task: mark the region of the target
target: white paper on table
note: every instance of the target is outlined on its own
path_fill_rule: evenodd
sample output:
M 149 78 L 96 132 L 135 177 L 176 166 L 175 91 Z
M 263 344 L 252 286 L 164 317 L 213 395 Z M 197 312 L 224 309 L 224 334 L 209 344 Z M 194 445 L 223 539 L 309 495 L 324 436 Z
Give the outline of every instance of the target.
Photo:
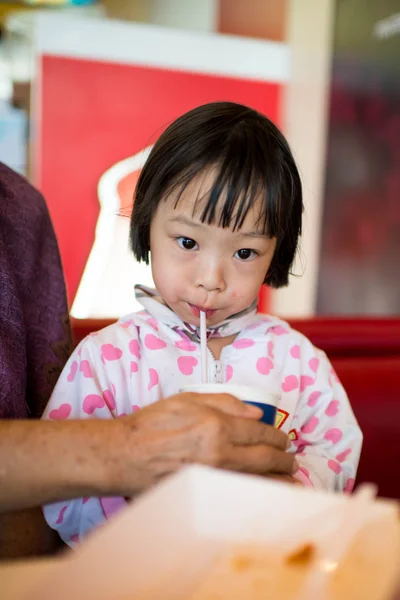
M 74 555 L 70 555 L 37 590 L 27 596 L 25 600 L 75 600 L 80 597 L 89 600 L 143 600 L 176 600 L 183 599 L 218 553 L 235 543 L 271 543 L 271 540 L 295 540 L 296 532 L 308 530 L 307 523 L 311 526 L 310 535 L 329 535 L 335 526 L 335 519 L 323 519 L 318 522 L 318 531 L 312 532 L 312 522 L 329 509 L 333 510 L 349 500 L 346 496 L 318 492 L 311 489 L 287 485 L 259 477 L 231 473 L 193 465 L 166 480 L 142 496 L 104 527 L 93 534 Z M 371 522 L 382 519 L 382 523 L 398 523 L 398 506 L 396 502 L 379 500 L 371 503 L 369 518 Z M 400 537 L 398 528 L 383 526 L 389 567 L 395 572 L 395 566 L 400 554 Z

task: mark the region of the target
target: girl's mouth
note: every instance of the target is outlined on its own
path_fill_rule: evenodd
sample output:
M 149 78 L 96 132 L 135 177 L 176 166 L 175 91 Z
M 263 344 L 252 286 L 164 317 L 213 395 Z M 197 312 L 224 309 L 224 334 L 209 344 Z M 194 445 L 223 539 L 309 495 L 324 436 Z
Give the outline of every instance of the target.
M 204 312 L 206 313 L 206 317 L 207 319 L 212 317 L 216 312 L 216 310 L 208 309 L 204 309 L 206 308 L 196 306 L 189 303 L 188 302 L 191 311 L 192 313 L 196 318 L 200 318 L 200 312 Z

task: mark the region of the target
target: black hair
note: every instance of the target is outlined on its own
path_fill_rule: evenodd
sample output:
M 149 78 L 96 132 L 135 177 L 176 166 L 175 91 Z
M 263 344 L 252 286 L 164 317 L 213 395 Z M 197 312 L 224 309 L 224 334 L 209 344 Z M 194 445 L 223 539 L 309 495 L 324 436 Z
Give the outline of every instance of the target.
M 200 106 L 186 113 L 171 124 L 162 134 L 154 146 L 140 174 L 136 187 L 130 227 L 130 245 L 136 260 L 149 262 L 151 221 L 161 199 L 166 199 L 173 190 L 178 190 L 177 205 L 181 194 L 191 180 L 199 173 L 210 167 L 215 167 L 215 177 L 200 217 L 201 221 L 210 224 L 215 223 L 222 227 L 240 228 L 251 206 L 262 197 L 259 221 L 265 234 L 277 240 L 276 249 L 264 283 L 276 288 L 287 285 L 290 271 L 297 249 L 302 227 L 302 213 L 303 209 L 301 180 L 288 144 L 281 132 L 267 117 L 248 107 L 230 102 L 217 102 Z M 223 206 L 217 203 L 224 191 L 225 199 Z

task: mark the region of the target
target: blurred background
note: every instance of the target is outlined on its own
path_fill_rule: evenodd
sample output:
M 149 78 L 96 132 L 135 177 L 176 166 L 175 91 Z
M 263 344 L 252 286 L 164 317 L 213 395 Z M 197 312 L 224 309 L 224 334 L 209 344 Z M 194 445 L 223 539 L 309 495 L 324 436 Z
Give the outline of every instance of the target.
M 136 309 L 133 293 L 133 283 L 151 283 L 150 270 L 134 262 L 127 249 L 128 218 L 120 214 L 129 212 L 135 181 L 152 144 L 173 119 L 193 106 L 214 100 L 232 100 L 251 105 L 275 121 L 289 140 L 302 175 L 306 210 L 303 241 L 288 289 L 264 292 L 261 298 L 261 307 L 284 317 L 307 317 L 315 315 L 399 315 L 400 306 L 400 0 L 262 0 L 59 0 L 11 2 L 0 1 L 0 160 L 29 178 L 45 195 L 59 241 L 72 313 L 76 318 L 115 317 Z

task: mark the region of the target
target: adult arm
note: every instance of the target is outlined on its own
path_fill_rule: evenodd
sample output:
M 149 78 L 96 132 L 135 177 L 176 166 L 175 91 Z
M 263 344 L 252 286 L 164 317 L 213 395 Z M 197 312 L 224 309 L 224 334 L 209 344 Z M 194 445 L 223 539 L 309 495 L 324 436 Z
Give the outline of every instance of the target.
M 175 471 L 186 463 L 200 463 L 244 472 L 289 474 L 295 469 L 293 456 L 285 452 L 287 438 L 285 434 L 259 422 L 259 410 L 228 396 L 180 394 L 143 409 L 134 415 L 113 420 L 63 421 L 38 421 L 30 420 L 0 421 L 0 513 L 67 499 L 94 496 L 131 496 L 150 486 L 162 477 Z

